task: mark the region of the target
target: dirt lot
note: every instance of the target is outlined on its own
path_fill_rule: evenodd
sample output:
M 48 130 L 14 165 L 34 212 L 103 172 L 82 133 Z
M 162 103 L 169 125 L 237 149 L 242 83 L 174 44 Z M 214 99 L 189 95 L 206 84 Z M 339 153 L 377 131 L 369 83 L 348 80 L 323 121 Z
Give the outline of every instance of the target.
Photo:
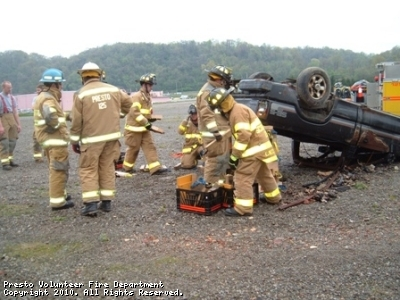
M 36 164 L 32 157 L 32 117 L 23 117 L 22 122 L 23 127 L 14 158 L 21 166 L 9 172 L 0 170 L 0 275 L 2 282 L 0 299 L 14 299 L 13 293 L 28 291 L 22 299 L 109 299 L 117 297 L 123 299 L 400 299 L 400 217 L 399 188 L 400 176 L 398 163 L 388 166 L 376 166 L 375 172 L 369 173 L 361 168 L 352 175 L 351 188 L 337 194 L 327 202 L 314 202 L 297 206 L 281 211 L 275 206 L 260 203 L 255 208 L 253 217 L 235 218 L 225 217 L 222 210 L 208 217 L 176 210 L 175 178 L 190 172 L 181 170 L 172 171 L 166 176 L 152 176 L 140 172 L 132 178 L 117 178 L 117 199 L 110 214 L 101 213 L 95 218 L 80 216 L 80 186 L 77 174 L 77 155 L 70 151 L 71 168 L 68 187 L 77 205 L 72 209 L 56 212 L 50 210 L 47 197 L 48 175 L 46 163 Z M 164 119 L 155 123 L 166 130 L 166 135 L 154 135 L 162 164 L 172 166 L 180 161 L 170 155 L 181 150 L 182 138 L 175 132 L 179 123 L 184 117 L 190 102 L 155 104 L 155 113 L 164 115 Z M 301 185 L 322 179 L 315 169 L 300 168 L 293 164 L 290 153 L 290 140 L 279 136 L 281 151 L 281 170 L 287 178 L 283 203 L 294 201 L 307 192 Z M 138 165 L 144 164 L 143 154 L 139 156 Z M 157 284 L 146 288 L 143 283 Z M 169 290 L 175 295 L 166 296 Z M 150 296 L 161 291 L 162 295 Z

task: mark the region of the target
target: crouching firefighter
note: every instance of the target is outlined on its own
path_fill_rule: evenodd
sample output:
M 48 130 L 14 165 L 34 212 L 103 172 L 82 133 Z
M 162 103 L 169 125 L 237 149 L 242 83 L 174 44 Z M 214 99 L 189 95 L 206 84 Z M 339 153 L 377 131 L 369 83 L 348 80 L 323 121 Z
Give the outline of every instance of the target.
M 60 104 L 62 91 L 62 84 L 65 80 L 61 71 L 57 69 L 49 69 L 44 72 L 40 81 L 43 85 L 42 91 L 38 95 L 34 105 L 34 115 L 35 135 L 38 141 L 43 148 L 49 164 L 49 185 L 50 207 L 54 210 L 72 208 L 74 205 L 66 191 L 66 184 L 68 179 L 69 161 L 68 151 L 69 135 L 66 124 L 63 111 Z
M 180 167 L 184 169 L 191 169 L 197 167 L 198 160 L 203 152 L 202 141 L 201 135 L 198 128 L 198 119 L 197 110 L 194 104 L 190 104 L 188 112 L 188 117 L 181 122 L 178 128 L 178 134 L 185 136 L 185 140 L 182 151 L 181 163 Z
M 228 119 L 231 127 L 231 131 L 235 139 L 229 161 L 230 168 L 235 170 L 234 177 L 235 190 L 234 195 L 234 207 L 225 209 L 225 215 L 230 216 L 240 216 L 251 215 L 253 211 L 253 190 L 252 186 L 255 180 L 260 184 L 265 194 L 267 201 L 273 203 L 278 203 L 281 199 L 281 194 L 273 175 L 269 167 L 270 163 L 276 161 L 277 157 L 270 140 L 261 122 L 254 112 L 248 107 L 235 101 L 231 93 L 234 89 L 217 88 L 211 91 L 207 99 L 208 104 L 211 109 L 219 109 L 224 116 Z

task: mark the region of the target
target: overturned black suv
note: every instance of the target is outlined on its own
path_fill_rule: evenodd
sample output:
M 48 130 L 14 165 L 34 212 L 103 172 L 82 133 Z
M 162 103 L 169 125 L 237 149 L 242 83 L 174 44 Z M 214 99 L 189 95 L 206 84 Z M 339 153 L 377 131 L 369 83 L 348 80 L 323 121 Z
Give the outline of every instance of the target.
M 271 125 L 278 134 L 292 139 L 292 154 L 293 160 L 296 164 L 327 169 L 333 169 L 357 161 L 376 163 L 377 161 L 391 163 L 400 157 L 400 117 L 370 108 L 365 105 L 345 101 L 337 97 L 332 92 L 331 83 L 327 74 L 322 68 L 311 67 L 303 70 L 296 79 L 289 79 L 284 82 L 275 82 L 272 76 L 267 73 L 258 72 L 253 74 L 247 79 L 241 79 L 233 95 L 238 103 L 242 103 L 252 108 L 257 114 L 264 125 Z M 301 155 L 300 149 L 302 143 L 316 145 L 315 155 Z

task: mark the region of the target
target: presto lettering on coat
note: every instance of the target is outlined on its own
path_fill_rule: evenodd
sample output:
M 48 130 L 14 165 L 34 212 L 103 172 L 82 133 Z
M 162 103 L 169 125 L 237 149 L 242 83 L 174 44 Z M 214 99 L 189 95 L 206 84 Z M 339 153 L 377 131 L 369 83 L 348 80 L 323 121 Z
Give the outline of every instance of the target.
M 111 100 L 111 95 L 108 93 L 104 94 L 96 95 L 92 96 L 92 103 L 98 103 L 98 107 L 100 110 L 108 108 L 107 107 L 107 105 L 105 101 Z

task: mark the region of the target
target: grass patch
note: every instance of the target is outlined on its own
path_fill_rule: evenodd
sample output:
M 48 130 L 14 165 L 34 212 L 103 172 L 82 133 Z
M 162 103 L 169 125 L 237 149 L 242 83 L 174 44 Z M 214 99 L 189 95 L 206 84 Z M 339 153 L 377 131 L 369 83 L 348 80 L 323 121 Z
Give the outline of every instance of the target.
M 0 217 L 8 217 L 24 215 L 31 214 L 32 212 L 32 207 L 28 205 L 7 204 L 6 204 L 0 204 Z
M 158 210 L 158 213 L 162 214 L 160 213 L 165 213 L 166 209 L 166 206 L 165 205 L 161 205 Z
M 380 208 L 381 206 L 376 202 L 375 201 L 372 205 L 373 208 L 376 209 Z
M 57 259 L 60 257 L 60 253 L 73 253 L 78 250 L 83 249 L 83 245 L 80 243 L 65 244 L 63 243 L 48 243 L 34 242 L 32 243 L 23 243 L 14 245 L 10 245 L 6 247 L 6 251 L 9 256 L 25 259 L 38 259 L 42 258 L 47 260 L 51 258 Z
M 63 216 L 56 216 L 51 219 L 55 222 L 62 222 L 68 219 L 66 218 L 68 217 Z
M 369 187 L 365 184 L 361 182 L 357 182 L 354 184 L 354 188 L 360 190 L 364 190 L 368 188 Z
M 163 256 L 165 257 L 161 257 L 153 261 L 153 263 L 155 266 L 159 266 L 175 264 L 179 261 L 178 260 L 176 257 L 170 256 Z
M 107 242 L 111 240 L 110 239 L 108 235 L 109 234 L 103 233 L 102 232 L 99 236 L 99 241 L 103 242 Z
M 106 267 L 104 268 L 109 272 L 124 272 L 128 271 L 131 272 L 136 269 L 138 268 L 129 264 L 113 264 Z
M 22 117 L 32 117 L 33 116 L 33 112 L 25 112 L 23 113 L 19 113 L 19 116 Z

